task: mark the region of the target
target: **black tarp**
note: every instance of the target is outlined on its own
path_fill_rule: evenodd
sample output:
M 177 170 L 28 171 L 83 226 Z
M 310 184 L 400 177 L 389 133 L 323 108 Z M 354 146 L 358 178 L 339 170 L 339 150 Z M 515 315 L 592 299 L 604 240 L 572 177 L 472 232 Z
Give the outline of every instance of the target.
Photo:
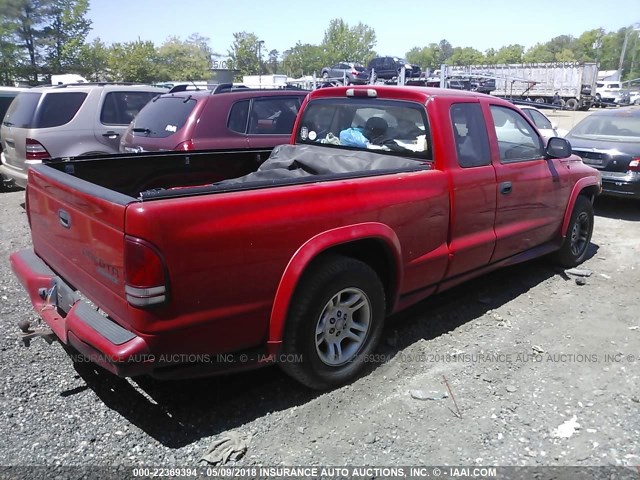
M 244 176 L 217 182 L 213 185 L 227 185 L 240 183 L 272 181 L 282 179 L 302 178 L 314 175 L 332 175 L 379 170 L 399 170 L 415 168 L 425 163 L 425 161 L 369 151 L 341 149 L 334 149 L 325 146 L 307 145 L 280 145 L 275 148 L 269 158 L 256 171 Z

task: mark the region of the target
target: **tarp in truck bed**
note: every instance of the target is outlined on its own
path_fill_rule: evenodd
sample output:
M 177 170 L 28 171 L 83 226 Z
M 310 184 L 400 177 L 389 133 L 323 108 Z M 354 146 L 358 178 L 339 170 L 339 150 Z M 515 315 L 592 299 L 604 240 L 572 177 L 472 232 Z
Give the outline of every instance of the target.
M 229 185 L 253 182 L 260 182 L 287 179 L 302 178 L 315 175 L 331 175 L 380 170 L 400 170 L 410 168 L 415 168 L 427 162 L 416 159 L 411 159 L 398 156 L 359 150 L 335 149 L 323 146 L 307 145 L 280 145 L 275 148 L 269 158 L 256 171 L 244 176 L 217 182 L 213 185 Z

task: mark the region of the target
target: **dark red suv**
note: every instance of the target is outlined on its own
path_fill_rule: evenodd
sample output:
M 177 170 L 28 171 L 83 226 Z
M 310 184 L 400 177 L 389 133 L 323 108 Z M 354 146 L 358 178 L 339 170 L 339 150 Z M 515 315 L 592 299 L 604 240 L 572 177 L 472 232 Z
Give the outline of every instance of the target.
M 166 150 L 194 150 L 240 148 L 271 148 L 288 142 L 298 110 L 308 91 L 297 89 L 253 89 L 225 84 L 219 84 L 207 89 L 197 89 L 191 90 L 184 86 L 177 87 L 167 93 L 158 96 L 147 104 L 138 114 L 122 138 L 119 151 L 126 153 Z

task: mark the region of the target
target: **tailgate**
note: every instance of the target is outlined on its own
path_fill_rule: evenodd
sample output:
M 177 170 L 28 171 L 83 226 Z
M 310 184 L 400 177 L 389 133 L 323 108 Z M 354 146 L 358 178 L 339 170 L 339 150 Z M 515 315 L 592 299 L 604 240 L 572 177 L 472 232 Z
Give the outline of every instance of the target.
M 124 218 L 127 205 L 135 199 L 77 178 L 45 165 L 37 165 L 30 169 L 26 196 L 34 250 L 66 283 L 76 288 L 115 318 L 123 318 L 126 308 L 124 289 Z

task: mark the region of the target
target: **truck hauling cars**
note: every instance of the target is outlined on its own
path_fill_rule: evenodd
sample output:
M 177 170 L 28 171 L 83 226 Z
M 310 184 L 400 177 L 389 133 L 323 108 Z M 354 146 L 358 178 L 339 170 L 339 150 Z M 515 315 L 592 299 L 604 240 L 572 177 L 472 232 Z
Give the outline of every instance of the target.
M 490 92 L 494 95 L 513 100 L 527 100 L 542 104 L 552 104 L 555 93 L 559 95 L 564 108 L 571 110 L 588 110 L 594 103 L 598 70 L 596 63 L 563 63 L 503 64 L 478 65 L 463 67 L 442 66 L 446 76 L 450 78 L 470 76 L 474 78 L 483 78 L 495 80 L 495 88 Z
M 217 358 L 220 353 L 240 360 L 221 367 L 240 368 L 275 362 L 297 380 L 314 389 L 329 389 L 354 379 L 379 342 L 385 318 L 433 294 L 495 269 L 551 253 L 560 265 L 573 266 L 585 260 L 593 226 L 592 200 L 601 191 L 599 173 L 572 154 L 567 140 L 552 137 L 546 145 L 531 121 L 507 101 L 483 94 L 435 88 L 386 86 L 318 88 L 303 101 L 289 144 L 277 147 L 269 157 L 261 150 L 168 152 L 54 159 L 30 167 L 26 198 L 33 248 L 11 254 L 12 267 L 48 328 L 38 333 L 53 336 L 118 376 L 147 374 L 164 379 L 206 374 L 222 366 L 213 362 L 179 362 L 176 358 Z M 26 336 L 35 332 L 23 323 Z

